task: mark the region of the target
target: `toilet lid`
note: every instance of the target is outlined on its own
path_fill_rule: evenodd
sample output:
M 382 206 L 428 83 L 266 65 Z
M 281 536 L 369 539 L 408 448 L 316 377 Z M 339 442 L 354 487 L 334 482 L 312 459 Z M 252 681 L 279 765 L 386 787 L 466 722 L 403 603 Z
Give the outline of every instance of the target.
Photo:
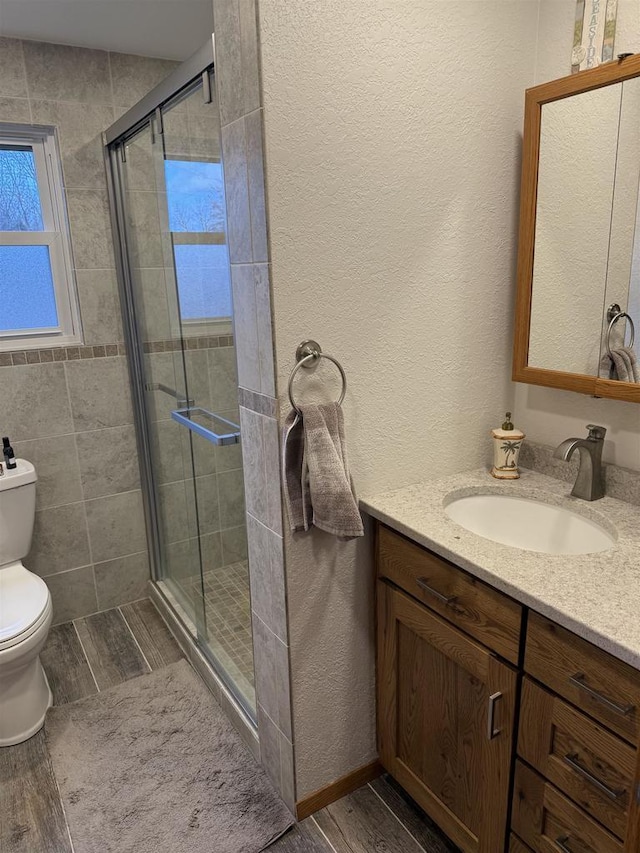
M 40 578 L 27 570 L 20 562 L 0 568 L 0 644 L 5 642 L 26 632 L 41 616 L 46 609 L 49 598 L 49 591 L 44 581 Z

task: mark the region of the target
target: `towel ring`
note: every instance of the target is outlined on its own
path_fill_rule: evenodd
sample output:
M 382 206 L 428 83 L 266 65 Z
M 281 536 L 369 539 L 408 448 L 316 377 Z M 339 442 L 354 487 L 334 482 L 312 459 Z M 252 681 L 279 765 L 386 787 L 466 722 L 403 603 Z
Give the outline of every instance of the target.
M 608 355 L 612 358 L 610 342 L 610 337 L 613 329 L 616 323 L 623 318 L 627 318 L 630 328 L 630 336 L 629 348 L 633 347 L 635 339 L 635 329 L 632 317 L 627 313 L 621 310 L 620 306 L 614 302 L 609 308 L 607 312 L 607 317 L 609 323 L 606 335 L 606 350 Z M 623 343 L 624 346 L 624 338 Z
M 318 362 L 322 358 L 326 359 L 333 363 L 338 369 L 340 373 L 342 381 L 342 391 L 338 401 L 338 405 L 342 404 L 345 398 L 347 386 L 347 381 L 345 372 L 342 366 L 336 358 L 323 352 L 319 344 L 312 340 L 301 342 L 296 351 L 296 357 L 297 363 L 291 372 L 288 384 L 288 392 L 289 400 L 293 409 L 300 415 L 302 414 L 294 399 L 293 392 L 293 383 L 296 373 L 302 368 L 308 369 Z

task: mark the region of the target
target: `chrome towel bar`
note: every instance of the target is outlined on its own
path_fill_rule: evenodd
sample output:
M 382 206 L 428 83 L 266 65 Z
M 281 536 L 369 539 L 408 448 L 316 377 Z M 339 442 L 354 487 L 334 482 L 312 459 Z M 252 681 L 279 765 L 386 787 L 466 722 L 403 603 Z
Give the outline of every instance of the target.
M 296 351 L 296 364 L 291 372 L 288 384 L 288 395 L 292 408 L 301 416 L 301 411 L 295 401 L 293 394 L 293 382 L 296 375 L 300 368 L 308 369 L 316 364 L 323 358 L 328 360 L 334 364 L 338 369 L 340 373 L 342 381 L 342 391 L 337 404 L 341 405 L 345 398 L 347 386 L 347 381 L 345 372 L 339 361 L 334 357 L 323 352 L 319 344 L 313 340 L 302 341 Z

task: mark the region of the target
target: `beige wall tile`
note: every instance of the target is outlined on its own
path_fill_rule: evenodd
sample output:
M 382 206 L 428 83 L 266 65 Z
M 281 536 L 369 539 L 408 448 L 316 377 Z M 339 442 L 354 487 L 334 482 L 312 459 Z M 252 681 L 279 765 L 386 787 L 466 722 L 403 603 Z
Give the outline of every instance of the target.
M 140 480 L 135 432 L 132 424 L 111 428 L 77 433 L 76 438 L 79 466 L 83 490 L 84 498 L 89 499 L 125 492 L 129 492 L 140 488 Z
M 76 277 L 80 304 L 83 338 L 86 345 L 96 345 L 123 341 L 122 318 L 115 270 L 77 270 Z
M 245 503 L 242 471 L 225 471 L 217 474 L 220 504 L 219 508 L 221 529 L 243 526 L 245 521 Z
M 234 264 L 231 268 L 233 303 L 234 339 L 237 356 L 238 384 L 242 387 L 259 392 L 261 388 L 260 363 L 254 269 L 253 265 L 247 264 L 238 265 Z
M 266 208 L 265 201 L 265 191 L 262 129 L 263 115 L 262 110 L 257 110 L 246 116 L 245 121 L 249 197 L 253 258 L 254 262 L 268 262 L 268 257 Z
M 286 736 L 291 737 L 291 722 L 289 668 L 288 649 L 268 628 L 254 612 L 252 616 L 252 624 L 254 644 L 254 659 L 257 701 L 276 725 Z
M 131 257 L 131 264 L 137 268 L 161 268 L 165 265 L 162 245 L 159 206 L 158 196 L 155 191 L 147 191 L 131 190 L 126 193 L 126 203 L 129 211 L 128 222 L 128 238 Z
M 91 563 L 84 504 L 78 502 L 63 506 L 47 508 L 36 512 L 34 534 L 31 550 L 24 562 L 26 567 L 40 576 L 46 576 Z
M 296 810 L 296 798 L 295 777 L 294 754 L 292 741 L 281 733 L 280 738 L 281 785 L 280 794 L 285 803 L 294 815 Z
M 143 551 L 147 545 L 141 494 L 138 490 L 126 493 L 90 500 L 85 502 L 92 557 L 96 563 Z
M 253 264 L 255 283 L 258 353 L 260 368 L 261 386 L 260 390 L 262 394 L 272 397 L 276 397 L 276 391 L 274 371 L 274 354 L 271 303 L 269 266 L 265 264 Z
M 77 269 L 113 269 L 115 264 L 111 227 L 106 190 L 89 190 L 71 189 L 66 192 L 72 239 L 74 260 Z
M 240 526 L 225 529 L 220 532 L 223 558 L 222 565 L 227 565 L 231 563 L 247 559 L 248 553 L 246 527 L 243 522 Z
M 0 38 L 0 95 L 12 97 L 27 97 L 27 89 L 22 43 L 19 39 L 6 38 Z
M 218 531 L 214 533 L 206 534 L 202 535 L 200 542 L 201 547 L 202 565 L 204 572 L 210 571 L 223 565 L 226 565 L 236 560 L 223 560 L 221 535 Z
M 175 295 L 175 283 L 171 280 L 167 281 L 164 268 L 141 269 L 136 267 L 133 271 L 133 277 L 136 287 L 142 295 L 140 315 L 141 336 L 143 340 L 152 341 L 169 339 L 172 335 L 171 316 L 178 317 L 178 304 Z
M 284 569 L 283 544 L 282 538 L 259 522 L 252 515 L 247 515 L 247 531 L 251 589 L 251 601 L 254 612 L 280 640 L 287 643 L 286 600 Z
M 253 260 L 248 185 L 246 143 L 244 118 L 241 118 L 222 128 L 222 138 L 227 214 L 229 256 L 231 263 L 249 263 Z
M 23 46 L 27 79 L 31 98 L 40 100 L 73 101 L 94 104 L 111 104 L 111 98 L 108 56 L 105 51 L 42 42 L 24 41 Z
M 36 506 L 38 510 L 82 501 L 82 488 L 74 435 L 63 435 L 55 438 L 54 443 L 48 438 L 12 442 L 17 456 L 28 460 L 35 466 L 38 478 L 36 489 Z
M 238 404 L 238 384 L 235 347 L 224 347 L 207 350 L 208 364 L 208 373 L 210 389 L 210 399 L 212 410 L 221 414 L 237 408 Z
M 0 121 L 30 123 L 31 117 L 30 102 L 25 98 L 16 98 L 0 97 Z M 0 68 L 0 81 L 2 78 L 2 72 Z
M 94 576 L 92 565 L 64 572 L 44 578 L 52 596 L 53 612 L 53 624 L 58 624 L 96 612 L 98 610 Z
M 266 771 L 277 791 L 282 789 L 282 778 L 280 758 L 280 732 L 259 702 L 257 708 L 258 728 L 260 744 L 260 763 Z
M 132 106 L 148 93 L 177 67 L 180 63 L 170 60 L 111 52 L 109 57 L 113 90 L 113 103 L 122 106 Z
M 22 440 L 70 433 L 73 429 L 70 409 L 64 374 L 63 364 L 46 364 L 44 365 L 20 366 L 2 369 L 2 392 L 3 434 L 8 434 L 16 440 Z
M 260 94 L 258 36 L 257 23 L 256 0 L 238 0 L 241 50 L 243 96 L 243 112 L 248 113 L 260 107 Z
M 265 522 L 267 515 L 267 503 L 264 456 L 262 433 L 261 416 L 241 406 L 240 414 L 244 467 L 244 477 L 247 511 L 259 521 Z
M 226 125 L 243 115 L 246 110 L 245 106 L 242 58 L 242 40 L 239 9 L 237 0 L 214 0 L 214 28 L 216 35 L 216 83 L 218 92 L 222 125 Z
M 278 534 L 282 536 L 282 519 L 280 473 L 280 434 L 278 423 L 275 419 L 261 416 L 265 473 L 266 515 L 264 520 L 267 526 Z
M 76 431 L 83 431 L 133 423 L 133 417 L 127 372 L 126 360 L 121 356 L 81 361 L 67 361 L 64 366 L 66 373 L 74 425 Z
M 80 103 L 33 100 L 32 105 L 32 118 L 34 123 L 57 126 L 58 136 L 65 184 L 66 188 L 105 189 L 105 170 L 101 134 L 113 121 L 113 110 L 111 106 L 102 104 Z
M 218 531 L 221 525 L 218 494 L 219 482 L 217 475 L 196 477 L 195 486 L 197 504 L 199 529 L 200 533 L 210 533 Z
M 157 488 L 158 504 L 163 540 L 169 543 L 179 542 L 183 540 L 198 537 L 195 498 L 195 489 L 193 480 L 188 479 L 161 485 Z
M 147 586 L 150 576 L 148 556 L 146 552 L 127 556 L 95 564 L 94 568 L 98 606 L 99 610 L 107 609 L 146 597 L 147 593 Z

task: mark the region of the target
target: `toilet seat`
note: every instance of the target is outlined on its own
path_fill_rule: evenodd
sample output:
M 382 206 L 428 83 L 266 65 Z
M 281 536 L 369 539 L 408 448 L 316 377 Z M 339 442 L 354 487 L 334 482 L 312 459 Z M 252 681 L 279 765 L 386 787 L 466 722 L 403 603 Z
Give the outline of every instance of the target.
M 0 652 L 22 642 L 37 631 L 49 618 L 51 607 L 50 593 L 44 581 L 39 577 L 26 569 L 20 561 L 0 568 Z

